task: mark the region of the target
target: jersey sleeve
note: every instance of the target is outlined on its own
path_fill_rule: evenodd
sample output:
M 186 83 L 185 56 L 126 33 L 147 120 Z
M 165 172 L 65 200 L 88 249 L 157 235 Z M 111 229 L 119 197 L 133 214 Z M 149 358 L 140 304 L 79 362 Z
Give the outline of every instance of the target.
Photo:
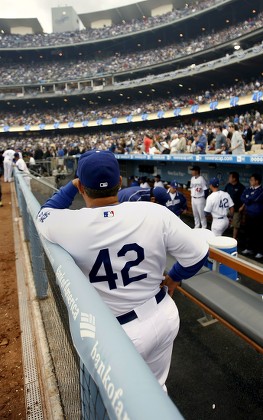
M 181 220 L 172 213 L 168 211 L 169 216 L 168 229 L 165 234 L 166 249 L 172 257 L 173 256 L 182 267 L 189 267 L 193 266 L 203 259 L 207 255 L 208 249 L 208 245 L 206 241 L 200 237 L 194 229 L 192 229 Z
M 73 184 L 71 180 L 67 185 L 63 187 L 56 193 L 50 198 L 49 198 L 41 208 L 65 209 L 70 207 L 78 191 L 78 190 Z
M 208 196 L 206 200 L 206 204 L 204 210 L 204 212 L 209 213 L 211 213 L 213 205 L 212 207 L 212 196 Z
M 208 189 L 206 181 L 202 176 L 202 187 L 204 191 Z

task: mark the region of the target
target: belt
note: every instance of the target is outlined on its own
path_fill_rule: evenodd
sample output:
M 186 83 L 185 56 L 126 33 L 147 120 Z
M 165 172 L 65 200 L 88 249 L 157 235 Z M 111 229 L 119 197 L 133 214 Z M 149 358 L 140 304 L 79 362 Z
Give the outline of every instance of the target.
M 192 198 L 199 199 L 200 198 L 204 198 L 204 196 L 196 197 L 192 196 Z
M 223 219 L 227 216 L 222 216 L 224 217 L 219 217 L 216 219 Z
M 119 322 L 122 325 L 127 323 L 137 318 L 137 315 L 135 311 L 133 310 L 127 313 L 116 317 L 116 318 Z M 158 305 L 161 301 L 162 301 L 166 294 L 165 288 L 161 288 L 159 292 L 155 295 L 155 298 Z

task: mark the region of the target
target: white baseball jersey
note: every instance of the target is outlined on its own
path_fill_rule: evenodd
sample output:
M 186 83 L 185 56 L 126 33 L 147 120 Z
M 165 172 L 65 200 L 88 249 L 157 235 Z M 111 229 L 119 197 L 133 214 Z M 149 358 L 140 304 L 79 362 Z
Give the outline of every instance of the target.
M 25 162 L 22 158 L 20 158 L 16 161 L 16 165 L 20 171 L 22 171 L 26 173 L 30 173 L 30 172 Z
M 212 214 L 213 219 L 226 217 L 228 213 L 230 207 L 234 206 L 233 200 L 232 199 L 228 193 L 220 190 L 215 192 L 214 192 L 210 195 L 207 197 L 206 204 L 204 211 Z
M 13 161 L 15 151 L 14 153 L 14 150 L 10 149 L 6 149 L 8 150 L 5 150 L 4 154 L 3 152 L 4 161 Z
M 173 213 L 163 206 L 146 202 L 125 202 L 117 205 L 94 208 L 83 208 L 79 210 L 43 208 L 38 215 L 38 230 L 51 242 L 57 243 L 70 253 L 79 267 L 97 290 L 104 301 L 116 316 L 129 312 L 153 297 L 159 290 L 166 264 L 166 255 L 168 251 L 183 267 L 191 267 L 205 257 L 208 250 L 206 242 L 201 239 L 197 239 L 192 230 Z
M 206 182 L 203 176 L 199 175 L 198 177 L 193 176 L 191 179 L 190 185 L 191 193 L 191 197 L 199 198 L 200 197 L 204 197 L 204 191 L 208 189 L 206 183 Z

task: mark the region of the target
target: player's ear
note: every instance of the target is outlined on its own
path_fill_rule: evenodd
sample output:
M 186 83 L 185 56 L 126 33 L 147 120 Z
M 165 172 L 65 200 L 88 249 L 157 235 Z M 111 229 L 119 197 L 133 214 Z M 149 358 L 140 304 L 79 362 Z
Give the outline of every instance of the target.
M 84 193 L 84 187 L 78 178 L 78 181 L 76 187 L 77 187 L 80 194 L 83 195 Z
M 122 185 L 122 176 L 120 176 L 119 184 L 121 188 Z

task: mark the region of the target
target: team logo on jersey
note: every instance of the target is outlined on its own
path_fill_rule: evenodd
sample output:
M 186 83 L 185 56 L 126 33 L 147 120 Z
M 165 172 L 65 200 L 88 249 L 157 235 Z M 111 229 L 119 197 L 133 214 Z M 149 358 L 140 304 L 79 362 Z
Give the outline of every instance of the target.
M 45 220 L 50 214 L 50 212 L 48 211 L 44 212 L 40 212 L 38 217 L 40 222 L 43 223 Z
M 96 329 L 95 324 L 95 318 L 92 314 L 82 313 L 81 312 L 80 328 L 80 332 L 81 338 L 95 338 L 95 333 Z
M 105 219 L 106 218 L 110 218 L 114 217 L 114 211 L 110 210 L 112 211 L 105 211 L 104 214 Z

